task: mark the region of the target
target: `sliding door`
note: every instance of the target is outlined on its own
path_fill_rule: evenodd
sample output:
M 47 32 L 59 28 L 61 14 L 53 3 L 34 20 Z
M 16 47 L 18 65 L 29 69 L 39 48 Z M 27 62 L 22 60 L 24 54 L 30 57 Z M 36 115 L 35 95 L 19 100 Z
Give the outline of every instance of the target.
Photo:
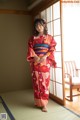
M 63 105 L 64 105 L 64 89 L 63 74 L 63 56 L 62 41 L 62 35 L 61 20 L 61 5 L 60 1 L 59 1 L 55 3 L 46 9 L 42 11 L 39 15 L 40 16 L 36 16 L 36 17 L 40 17 L 46 20 L 48 29 L 48 33 L 52 35 L 57 43 L 55 54 L 55 59 L 57 63 L 57 67 L 56 68 L 52 68 L 51 66 L 50 73 L 50 97 L 55 100 L 59 103 Z

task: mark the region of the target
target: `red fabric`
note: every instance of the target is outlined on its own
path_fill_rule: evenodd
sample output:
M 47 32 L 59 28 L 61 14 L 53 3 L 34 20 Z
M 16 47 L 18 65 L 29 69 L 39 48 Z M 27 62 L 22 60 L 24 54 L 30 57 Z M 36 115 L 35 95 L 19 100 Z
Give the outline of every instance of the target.
M 49 93 L 50 76 L 50 66 L 55 67 L 56 67 L 56 64 L 54 56 L 54 52 L 56 44 L 56 43 L 52 36 L 51 35 L 47 35 L 45 36 L 35 37 L 31 37 L 31 38 L 28 43 L 28 47 L 27 60 L 28 62 L 29 60 L 32 71 L 32 79 L 33 83 L 34 95 L 35 105 L 40 106 L 44 106 L 48 103 Z M 36 60 L 35 62 L 34 59 L 33 59 L 36 54 L 35 54 L 33 46 L 36 44 L 39 43 L 41 43 L 48 44 L 50 47 L 47 53 L 46 52 L 47 58 L 45 59 L 46 60 L 41 63 L 36 64 Z M 40 54 L 39 56 L 41 57 Z

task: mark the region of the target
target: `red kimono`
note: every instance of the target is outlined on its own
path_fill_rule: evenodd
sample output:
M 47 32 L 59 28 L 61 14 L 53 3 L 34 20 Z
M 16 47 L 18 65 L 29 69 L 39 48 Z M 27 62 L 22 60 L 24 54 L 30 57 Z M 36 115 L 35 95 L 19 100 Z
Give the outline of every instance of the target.
M 47 34 L 48 35 L 38 36 L 39 37 L 32 36 L 28 43 L 28 48 L 27 61 L 31 62 L 30 63 L 32 74 L 33 87 L 34 93 L 34 97 L 35 105 L 39 106 L 40 107 L 46 106 L 48 102 L 49 97 L 49 93 L 50 77 L 50 68 L 51 66 L 56 67 L 56 64 L 54 56 L 54 52 L 56 44 L 56 43 L 52 36 Z M 47 57 L 44 61 L 40 62 L 42 63 L 36 63 L 38 62 L 34 61 L 34 56 L 36 55 L 40 57 L 44 56 L 46 53 Z

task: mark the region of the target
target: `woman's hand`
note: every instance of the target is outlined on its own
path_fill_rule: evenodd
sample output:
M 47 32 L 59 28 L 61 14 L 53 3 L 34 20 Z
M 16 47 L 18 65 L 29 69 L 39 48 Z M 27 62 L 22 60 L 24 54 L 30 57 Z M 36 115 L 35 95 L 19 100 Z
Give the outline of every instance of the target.
M 39 62 L 40 60 L 41 59 L 37 56 L 34 56 L 34 60 L 35 62 Z
M 44 57 L 41 57 L 39 61 L 40 63 L 44 61 L 44 59 L 45 61 L 47 56 L 42 56 Z
M 42 57 L 41 58 L 37 56 L 34 57 L 34 61 L 37 63 L 40 63 L 46 60 L 47 56 L 46 55 Z

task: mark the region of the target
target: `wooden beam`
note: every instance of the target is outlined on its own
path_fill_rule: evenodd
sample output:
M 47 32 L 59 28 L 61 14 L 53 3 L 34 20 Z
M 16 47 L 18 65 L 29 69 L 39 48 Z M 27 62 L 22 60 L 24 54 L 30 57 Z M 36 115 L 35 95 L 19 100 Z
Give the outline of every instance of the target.
M 28 11 L 20 10 L 16 10 L 4 9 L 0 9 L 0 14 L 12 14 L 25 15 L 30 15 L 30 12 Z
M 33 5 L 31 4 L 35 4 L 33 3 L 37 1 L 38 0 L 30 0 L 28 1 L 27 2 L 28 6 Z
M 53 4 L 61 0 L 42 0 L 42 2 L 41 2 L 30 11 L 33 16 L 37 15 L 38 13 L 47 8 Z

